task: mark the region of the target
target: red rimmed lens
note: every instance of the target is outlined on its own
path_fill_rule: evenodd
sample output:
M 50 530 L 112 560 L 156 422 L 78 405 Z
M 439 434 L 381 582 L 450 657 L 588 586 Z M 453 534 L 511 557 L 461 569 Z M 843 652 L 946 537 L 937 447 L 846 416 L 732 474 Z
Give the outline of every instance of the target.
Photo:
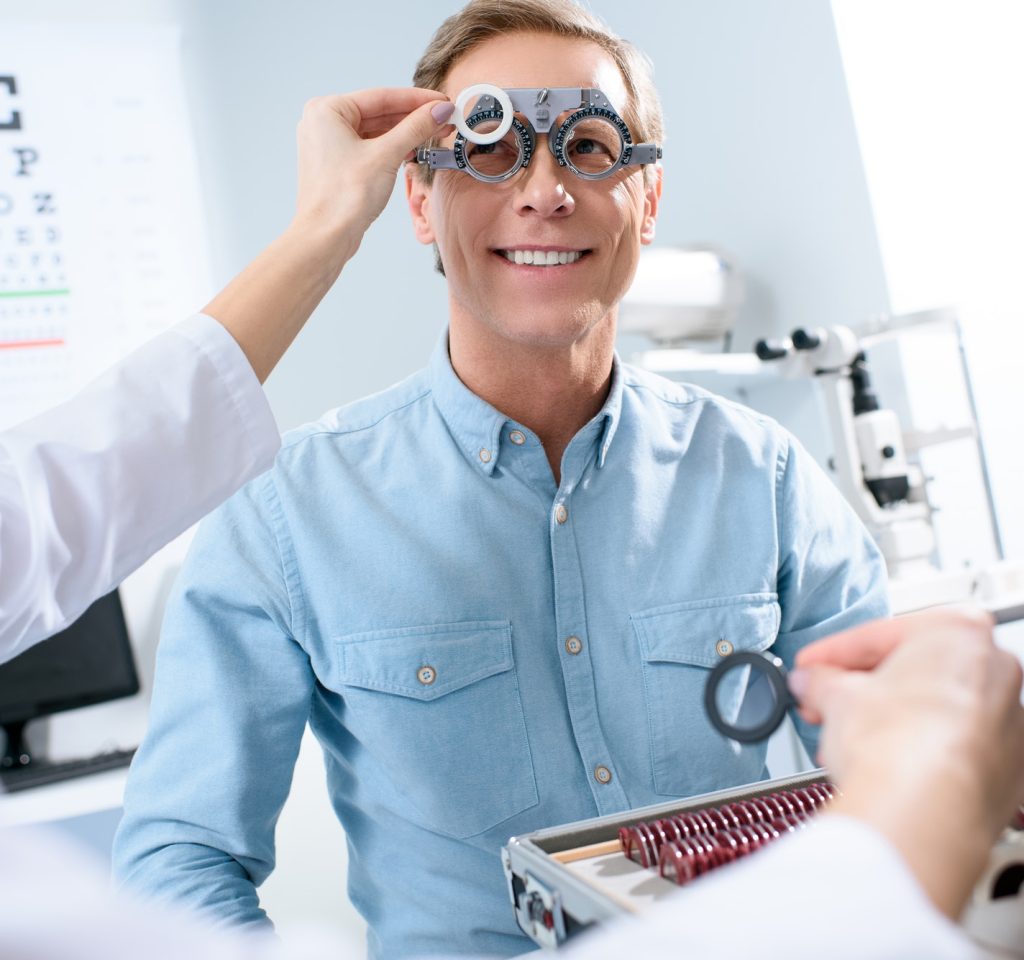
M 740 843 L 732 834 L 728 828 L 715 835 L 714 850 L 712 856 L 713 866 L 717 867 L 733 861 L 740 855 Z
M 757 818 L 748 806 L 740 802 L 733 802 L 726 805 L 726 808 L 735 821 L 734 825 L 737 826 L 752 822 Z
M 725 813 L 719 808 L 706 808 L 702 811 L 706 817 L 713 825 L 711 832 L 717 833 L 733 825 L 732 819 L 727 817 Z
M 656 820 L 652 821 L 646 821 L 645 824 L 649 831 L 654 841 L 656 851 L 664 844 L 674 839 L 676 836 L 669 836 L 664 829 L 664 820 Z
M 680 843 L 666 844 L 660 854 L 659 874 L 664 878 L 678 885 L 682 885 L 695 878 L 692 855 L 685 850 Z
M 680 828 L 674 819 L 670 818 L 666 818 L 655 821 L 656 827 L 661 831 L 665 838 L 665 842 L 673 842 L 681 839 L 682 835 Z
M 780 815 L 781 808 L 773 801 L 768 797 L 755 797 L 750 802 L 754 807 L 762 812 L 761 821 L 768 821 L 776 816 Z
M 703 822 L 694 816 L 694 812 L 684 812 L 673 817 L 683 837 L 689 837 L 697 835 L 703 832 L 705 828 Z
M 620 843 L 627 858 L 639 864 L 646 869 L 654 864 L 653 852 L 648 835 L 637 826 L 620 829 Z
M 691 817 L 699 826 L 698 833 L 712 833 L 716 829 L 714 821 L 707 810 L 699 809 L 692 812 Z
M 839 792 L 831 783 L 817 782 L 793 790 L 777 791 L 726 803 L 721 806 L 689 810 L 619 830 L 620 843 L 627 856 L 646 867 L 657 866 L 661 875 L 680 885 L 717 867 L 747 855 L 785 834 L 801 828 L 812 815 Z

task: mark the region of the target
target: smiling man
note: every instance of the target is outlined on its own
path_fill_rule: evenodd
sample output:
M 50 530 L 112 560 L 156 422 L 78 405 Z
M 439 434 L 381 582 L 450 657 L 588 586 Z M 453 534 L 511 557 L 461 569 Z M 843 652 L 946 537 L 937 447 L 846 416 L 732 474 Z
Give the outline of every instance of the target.
M 515 422 L 525 426 L 544 449 L 556 483 L 560 481 L 562 456 L 577 432 L 601 410 L 610 396 L 617 306 L 633 278 L 642 245 L 653 241 L 661 187 L 661 169 L 626 165 L 606 178 L 586 180 L 560 166 L 545 137 L 533 136 L 530 162 L 497 184 L 473 177 L 473 146 L 468 144 L 467 170 L 445 171 L 428 178 L 421 170 L 408 176 L 408 198 L 418 239 L 436 244 L 448 285 L 450 310 L 449 351 L 453 368 L 464 385 Z M 600 90 L 619 110 L 631 102 L 622 70 L 608 50 L 594 42 L 545 32 L 503 33 L 477 43 L 443 75 L 431 75 L 429 53 L 413 81 L 418 86 L 439 86 L 452 97 L 475 83 L 486 82 L 504 88 Z M 497 171 L 514 165 L 493 160 L 497 150 L 514 156 L 514 130 L 499 143 L 477 147 Z M 590 138 L 582 146 L 570 144 L 569 155 L 584 149 L 613 159 Z M 647 112 L 660 120 L 656 99 Z
M 337 410 L 288 437 L 274 467 L 203 524 L 171 601 L 161 644 L 150 731 L 132 769 L 115 857 L 121 878 L 147 892 L 179 898 L 231 922 L 266 923 L 255 889 L 274 867 L 273 834 L 306 723 L 323 745 L 332 802 L 349 840 L 349 896 L 368 921 L 371 953 L 382 958 L 432 953 L 516 954 L 530 946 L 516 928 L 500 865 L 499 848 L 512 834 L 759 779 L 765 775 L 765 750 L 720 739 L 702 715 L 702 690 L 709 669 L 732 649 L 773 650 L 788 663 L 810 641 L 886 613 L 884 574 L 879 554 L 831 484 L 779 426 L 737 405 L 627 367 L 613 353 L 617 311 L 644 245 L 653 241 L 661 191 L 659 104 L 643 57 L 570 0 L 478 0 L 444 23 L 417 68 L 415 85 L 454 99 L 468 86 L 490 83 L 519 103 L 511 132 L 495 144 L 474 144 L 453 131 L 417 151 L 407 170 L 407 196 L 417 237 L 435 247 L 449 290 L 449 327 L 425 370 L 381 394 Z M 318 101 L 307 109 L 332 111 L 352 171 L 374 170 L 373 137 L 425 102 L 423 92 L 375 91 Z M 361 190 L 316 213 L 307 262 L 333 280 L 373 218 Z M 489 99 L 470 99 L 466 123 L 476 132 L 500 117 Z M 233 297 L 210 305 L 212 315 L 243 309 L 245 274 Z M 553 112 L 548 134 L 539 107 Z M 386 201 L 386 175 L 374 189 Z

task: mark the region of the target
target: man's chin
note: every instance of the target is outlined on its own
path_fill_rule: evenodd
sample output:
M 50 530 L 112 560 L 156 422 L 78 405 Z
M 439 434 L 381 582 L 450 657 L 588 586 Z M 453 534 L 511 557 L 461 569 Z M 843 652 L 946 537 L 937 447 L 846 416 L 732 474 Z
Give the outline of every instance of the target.
M 521 313 L 496 319 L 495 328 L 505 339 L 519 346 L 541 350 L 570 349 L 592 336 L 596 329 L 603 326 L 606 321 L 614 326 L 614 318 L 607 315 L 602 315 L 601 311 L 577 307 L 568 312 L 543 312 L 539 315 L 526 306 Z

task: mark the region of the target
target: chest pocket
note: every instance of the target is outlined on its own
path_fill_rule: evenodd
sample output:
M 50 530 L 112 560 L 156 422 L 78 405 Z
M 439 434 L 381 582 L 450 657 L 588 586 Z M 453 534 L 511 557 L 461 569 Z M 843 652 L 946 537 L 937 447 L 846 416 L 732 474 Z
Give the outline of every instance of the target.
M 672 796 L 686 796 L 755 781 L 764 775 L 766 744 L 741 745 L 722 736 L 711 725 L 704 712 L 703 696 L 709 672 L 730 650 L 764 651 L 774 643 L 780 623 L 780 609 L 776 593 L 760 593 L 677 604 L 633 614 L 631 620 L 641 652 L 649 726 L 653 782 L 656 793 Z
M 386 789 L 404 817 L 437 832 L 460 838 L 477 835 L 538 802 L 537 787 L 513 657 L 511 627 L 509 621 L 473 621 L 367 632 L 338 640 L 338 677 L 345 703 L 345 727 L 387 777 Z

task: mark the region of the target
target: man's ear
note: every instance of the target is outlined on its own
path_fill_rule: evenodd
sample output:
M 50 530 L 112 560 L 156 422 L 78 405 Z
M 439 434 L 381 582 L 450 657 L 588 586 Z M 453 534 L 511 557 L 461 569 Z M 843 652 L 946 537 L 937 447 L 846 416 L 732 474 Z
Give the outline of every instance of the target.
M 407 201 L 413 224 L 415 236 L 422 244 L 430 244 L 435 242 L 435 237 L 429 218 L 430 188 L 416 170 L 410 165 L 406 165 L 405 172 Z
M 646 186 L 644 216 L 641 228 L 640 239 L 642 244 L 647 245 L 652 243 L 655 237 L 655 230 L 663 183 L 663 169 L 659 164 L 653 167 L 655 176 L 654 180 Z

